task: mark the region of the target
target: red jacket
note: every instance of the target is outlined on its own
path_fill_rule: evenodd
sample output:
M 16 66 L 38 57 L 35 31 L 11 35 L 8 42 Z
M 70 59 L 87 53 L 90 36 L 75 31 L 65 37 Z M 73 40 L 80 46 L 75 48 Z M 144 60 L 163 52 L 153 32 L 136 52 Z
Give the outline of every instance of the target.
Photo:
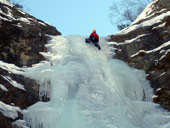
M 93 32 L 90 34 L 90 37 L 94 36 L 94 37 L 98 39 L 99 42 L 99 37 L 97 33 Z

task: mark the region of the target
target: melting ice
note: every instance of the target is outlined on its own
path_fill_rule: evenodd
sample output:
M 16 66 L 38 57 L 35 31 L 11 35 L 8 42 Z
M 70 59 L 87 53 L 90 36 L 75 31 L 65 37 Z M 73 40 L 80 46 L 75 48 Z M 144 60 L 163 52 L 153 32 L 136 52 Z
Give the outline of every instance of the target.
M 26 75 L 37 80 L 41 84 L 40 91 L 40 96 L 45 95 L 50 96 L 50 102 L 39 102 L 28 108 L 24 115 L 24 117 L 29 127 L 34 128 L 170 128 L 170 116 L 157 105 L 151 102 L 152 90 L 150 87 L 149 83 L 145 78 L 146 75 L 144 71 L 131 68 L 126 64 L 120 60 L 112 59 L 109 49 L 109 46 L 103 37 L 100 41 L 102 50 L 100 51 L 91 44 L 87 44 L 83 41 L 85 37 L 79 36 L 70 36 L 66 37 L 62 36 L 54 36 L 46 46 L 48 51 L 47 53 L 41 53 L 47 60 L 28 69 Z

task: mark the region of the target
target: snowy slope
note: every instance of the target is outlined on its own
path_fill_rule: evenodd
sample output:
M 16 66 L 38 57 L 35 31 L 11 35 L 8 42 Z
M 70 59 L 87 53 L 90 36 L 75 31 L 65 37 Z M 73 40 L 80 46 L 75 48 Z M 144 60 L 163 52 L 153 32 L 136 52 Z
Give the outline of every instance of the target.
M 144 71 L 131 68 L 126 64 L 119 60 L 112 59 L 109 52 L 109 46 L 104 38 L 100 40 L 102 49 L 101 52 L 91 44 L 84 43 L 84 37 L 78 36 L 70 36 L 66 37 L 60 36 L 54 36 L 46 46 L 49 52 L 40 54 L 45 56 L 47 60 L 30 68 L 22 69 L 26 71 L 24 75 L 35 79 L 41 83 L 40 93 L 50 93 L 50 102 L 45 103 L 43 102 L 39 102 L 27 109 L 24 115 L 24 118 L 27 123 L 28 127 L 37 128 L 41 127 L 46 128 L 112 128 L 170 128 L 170 116 L 157 105 L 151 102 L 152 89 L 149 86 L 149 82 L 145 79 L 145 75 Z

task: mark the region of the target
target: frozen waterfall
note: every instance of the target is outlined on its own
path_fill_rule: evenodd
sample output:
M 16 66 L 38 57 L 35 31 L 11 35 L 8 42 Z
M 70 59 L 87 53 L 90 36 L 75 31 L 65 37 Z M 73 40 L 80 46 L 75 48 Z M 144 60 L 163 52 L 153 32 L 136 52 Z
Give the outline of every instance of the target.
M 85 37 L 74 35 L 76 36 L 52 36 L 50 42 L 46 45 L 48 52 L 46 53 L 40 53 L 48 60 L 35 65 L 31 68 L 28 68 L 25 75 L 39 81 L 41 85 L 40 90 L 40 97 L 43 95 L 49 95 L 51 101 L 47 102 L 38 102 L 27 109 L 24 115 L 24 119 L 30 128 L 170 128 L 170 115 L 169 115 L 157 105 L 151 102 L 152 94 L 152 90 L 148 82 L 145 77 L 146 75 L 144 71 L 131 68 L 125 63 L 119 60 L 110 58 L 114 51 L 108 45 L 104 37 L 100 41 L 102 50 L 100 51 L 91 44 L 86 44 L 84 41 Z

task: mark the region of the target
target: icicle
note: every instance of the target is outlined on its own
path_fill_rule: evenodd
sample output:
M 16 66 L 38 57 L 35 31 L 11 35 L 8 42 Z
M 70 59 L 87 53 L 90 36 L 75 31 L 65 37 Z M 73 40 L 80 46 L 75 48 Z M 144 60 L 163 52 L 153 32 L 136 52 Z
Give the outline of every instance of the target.
M 41 100 L 50 96 L 50 102 L 39 102 L 28 108 L 24 115 L 25 120 L 30 128 L 170 128 L 170 117 L 163 110 L 159 109 L 159 106 L 151 102 L 152 89 L 150 87 L 149 83 L 146 79 L 146 75 L 144 71 L 131 68 L 125 63 L 119 60 L 109 58 L 108 46 L 105 40 L 101 39 L 101 44 L 102 50 L 100 51 L 91 44 L 86 44 L 83 42 L 85 37 L 75 36 L 70 36 L 66 37 L 60 36 L 54 36 L 47 45 L 49 52 L 43 54 L 48 60 L 48 62 L 39 64 L 39 66 L 29 70 L 29 74 L 40 82 L 41 84 L 39 93 Z M 49 65 L 51 61 L 53 64 Z
M 51 86 L 51 78 L 47 78 L 49 79 L 44 79 L 43 83 L 40 85 L 39 91 L 39 95 L 40 101 L 46 101 L 50 100 L 50 96 Z

